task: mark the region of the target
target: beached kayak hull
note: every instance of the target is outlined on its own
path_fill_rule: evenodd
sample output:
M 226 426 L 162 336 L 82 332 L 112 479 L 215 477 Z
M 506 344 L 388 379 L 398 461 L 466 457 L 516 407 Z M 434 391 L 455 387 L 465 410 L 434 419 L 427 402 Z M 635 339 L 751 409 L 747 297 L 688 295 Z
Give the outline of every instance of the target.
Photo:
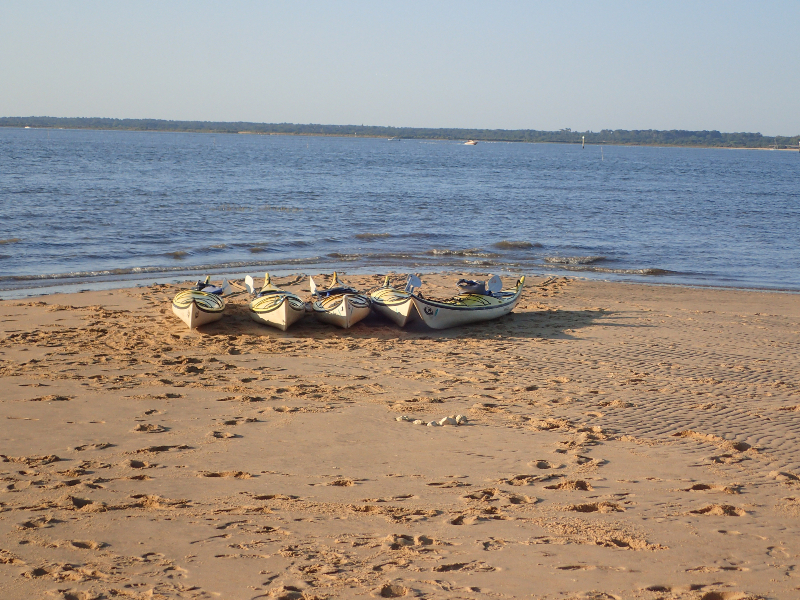
M 412 295 L 413 301 L 419 315 L 428 326 L 434 329 L 442 329 L 496 319 L 511 312 L 517 304 L 521 296 L 525 277 L 521 277 L 514 290 L 504 290 L 491 296 L 475 294 L 464 294 L 445 300 L 430 300 L 421 297 L 416 294 Z
M 418 316 L 411 293 L 402 291 L 391 287 L 382 287 L 370 293 L 370 298 L 372 306 L 377 313 L 391 320 L 399 326 L 403 327 L 409 322 L 415 320 Z
M 183 290 L 177 294 L 173 300 L 172 307 L 173 313 L 181 319 L 191 330 L 198 327 L 222 319 L 225 307 L 225 301 L 218 295 L 195 290 Z
M 312 303 L 312 308 L 318 320 L 346 329 L 351 327 L 370 314 L 370 301 L 368 297 L 362 294 L 346 294 L 334 295 L 317 300 Z
M 285 331 L 293 324 L 304 317 L 306 312 L 305 303 L 297 296 L 288 292 L 279 292 L 258 297 L 249 304 L 249 314 L 254 321 Z

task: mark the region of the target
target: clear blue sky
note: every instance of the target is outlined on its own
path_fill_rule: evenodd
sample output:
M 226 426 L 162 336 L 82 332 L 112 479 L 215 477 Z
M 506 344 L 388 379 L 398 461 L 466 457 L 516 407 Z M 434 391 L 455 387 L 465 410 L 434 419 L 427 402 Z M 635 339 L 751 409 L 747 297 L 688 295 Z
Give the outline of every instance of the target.
M 793 135 L 800 133 L 800 0 L 785 1 L 551 2 L 310 1 L 264 2 L 72 2 L 4 0 L 0 5 L 0 116 L 81 116 L 408 126 L 597 130 L 604 129 L 711 129 Z

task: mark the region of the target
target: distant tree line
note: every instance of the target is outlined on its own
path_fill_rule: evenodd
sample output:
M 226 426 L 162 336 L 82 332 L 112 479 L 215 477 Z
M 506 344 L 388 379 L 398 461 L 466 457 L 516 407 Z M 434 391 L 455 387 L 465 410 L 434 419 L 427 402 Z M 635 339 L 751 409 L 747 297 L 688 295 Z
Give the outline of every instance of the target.
M 147 119 L 71 118 L 41 117 L 0 117 L 0 127 L 24 127 L 107 130 L 224 133 L 376 137 L 416 139 L 463 140 L 554 143 L 581 143 L 584 137 L 587 144 L 749 148 L 797 148 L 800 141 L 800 135 L 771 137 L 756 133 L 722 133 L 717 131 L 655 130 L 602 130 L 598 132 L 587 131 L 583 132 L 566 129 L 554 131 L 487 129 L 424 128 L 276 123 L 182 121 Z

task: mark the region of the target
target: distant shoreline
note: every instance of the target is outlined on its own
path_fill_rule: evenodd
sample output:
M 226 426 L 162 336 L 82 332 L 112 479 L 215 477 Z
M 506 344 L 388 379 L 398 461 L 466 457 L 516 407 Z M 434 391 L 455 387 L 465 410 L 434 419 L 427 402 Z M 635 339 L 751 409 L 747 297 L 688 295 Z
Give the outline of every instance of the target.
M 800 136 L 764 136 L 759 133 L 722 133 L 718 131 L 656 130 L 610 130 L 578 132 L 567 129 L 556 131 L 445 128 L 425 128 L 273 123 L 181 121 L 146 119 L 66 118 L 50 117 L 0 117 L 0 127 L 13 128 L 86 130 L 262 135 L 285 135 L 319 137 L 351 137 L 454 141 L 475 140 L 479 142 L 503 142 L 546 143 L 633 146 L 793 150 L 800 150 Z

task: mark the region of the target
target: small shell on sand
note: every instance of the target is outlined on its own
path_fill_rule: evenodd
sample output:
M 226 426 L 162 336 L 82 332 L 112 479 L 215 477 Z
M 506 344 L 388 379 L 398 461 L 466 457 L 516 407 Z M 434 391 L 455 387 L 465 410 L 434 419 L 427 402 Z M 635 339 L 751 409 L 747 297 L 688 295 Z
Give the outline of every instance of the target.
M 448 425 L 452 426 L 456 426 L 458 424 L 455 418 L 453 417 L 447 416 L 449 417 L 445 417 L 438 422 L 442 426 Z
M 402 416 L 396 417 L 395 420 L 399 422 L 405 421 L 409 421 L 411 420 L 408 416 L 404 415 Z
M 420 425 L 425 424 L 423 420 L 418 419 L 413 421 L 413 424 L 418 425 Z
M 431 421 L 426 424 L 430 427 L 439 426 L 439 423 L 435 421 Z

